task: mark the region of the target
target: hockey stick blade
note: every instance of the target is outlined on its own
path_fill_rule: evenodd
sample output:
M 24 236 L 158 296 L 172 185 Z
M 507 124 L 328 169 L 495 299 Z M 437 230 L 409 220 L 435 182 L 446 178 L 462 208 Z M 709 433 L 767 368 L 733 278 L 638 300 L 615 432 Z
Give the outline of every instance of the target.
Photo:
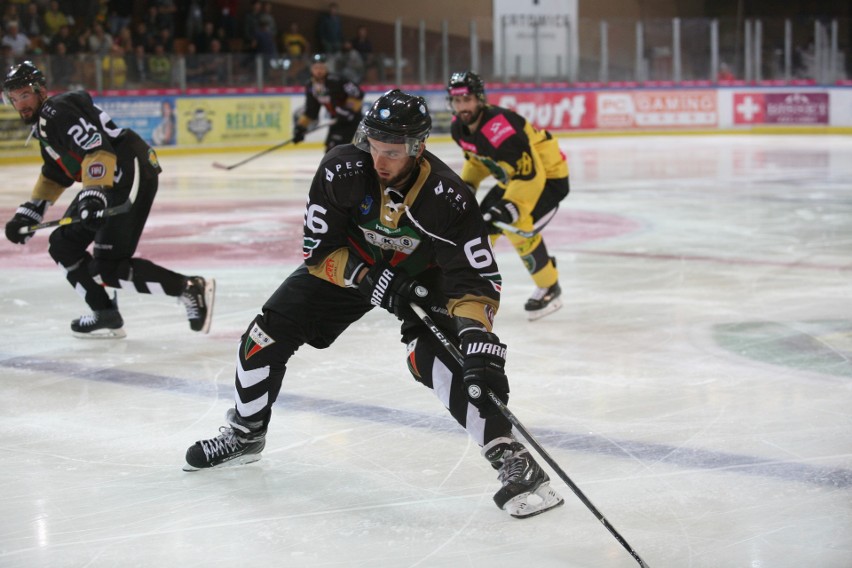
M 538 234 L 538 231 L 524 231 L 513 226 L 507 223 L 500 221 L 490 221 L 494 226 L 504 231 L 507 231 L 518 235 L 525 238 L 531 238 Z
M 581 501 L 595 516 L 621 545 L 639 564 L 641 568 L 649 568 L 647 564 L 612 525 L 607 520 L 554 460 L 528 431 L 519 420 L 496 395 L 491 389 L 486 389 L 487 395 L 500 412 L 521 434 L 524 438 L 551 467 Z M 443 345 L 458 364 L 463 365 L 463 355 L 457 346 L 449 340 L 422 308 L 416 304 L 411 303 L 411 308 L 430 330 L 439 342 Z
M 292 138 L 268 148 L 241 161 L 230 165 L 226 165 L 217 161 L 212 163 L 212 168 L 220 169 L 228 171 L 236 168 L 265 155 L 295 142 L 295 138 Z M 331 125 L 331 123 L 322 123 L 309 131 L 312 132 Z
M 138 158 L 134 158 L 134 175 L 133 182 L 130 193 L 127 200 L 120 205 L 105 209 L 96 213 L 100 217 L 111 217 L 129 212 L 138 193 L 139 183 L 139 173 Z M 77 216 L 75 217 L 66 217 L 25 227 L 19 228 L 19 234 L 26 234 L 35 232 L 44 229 L 67 225 L 80 222 L 81 218 Z

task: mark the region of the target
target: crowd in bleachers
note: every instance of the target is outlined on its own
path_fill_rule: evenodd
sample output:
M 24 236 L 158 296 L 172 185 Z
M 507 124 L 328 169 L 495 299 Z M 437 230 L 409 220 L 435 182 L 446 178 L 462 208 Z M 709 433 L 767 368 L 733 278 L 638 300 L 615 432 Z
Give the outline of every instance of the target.
M 266 84 L 297 85 L 308 79 L 308 61 L 313 52 L 327 53 L 335 70 L 358 83 L 377 68 L 367 28 L 362 25 L 353 39 L 345 39 L 337 3 L 330 3 L 317 17 L 314 30 L 303 31 L 298 21 L 281 21 L 284 7 L 268 1 L 207 0 L 0 0 L 0 61 L 5 69 L 27 58 L 44 67 L 54 88 L 82 87 L 112 89 L 190 86 L 224 86 L 245 81 L 252 83 L 260 69 Z

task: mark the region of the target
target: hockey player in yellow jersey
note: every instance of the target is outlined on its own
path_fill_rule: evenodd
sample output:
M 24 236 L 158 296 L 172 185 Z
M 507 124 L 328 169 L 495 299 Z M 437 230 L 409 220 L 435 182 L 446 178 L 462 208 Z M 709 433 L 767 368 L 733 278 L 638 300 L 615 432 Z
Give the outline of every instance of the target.
M 492 243 L 502 234 L 507 237 L 524 263 L 537 288 L 524 306 L 530 320 L 536 320 L 559 309 L 562 305 L 555 258 L 550 256 L 540 231 L 554 217 L 560 201 L 569 193 L 568 165 L 556 139 L 547 131 L 538 129 L 511 110 L 487 104 L 483 81 L 475 72 L 463 71 L 452 74 L 447 88 L 449 104 L 454 116 L 451 131 L 453 140 L 463 149 L 465 160 L 461 174 L 463 180 L 476 190 L 486 177 L 494 177 L 498 184 L 480 202 L 484 220 L 489 223 Z

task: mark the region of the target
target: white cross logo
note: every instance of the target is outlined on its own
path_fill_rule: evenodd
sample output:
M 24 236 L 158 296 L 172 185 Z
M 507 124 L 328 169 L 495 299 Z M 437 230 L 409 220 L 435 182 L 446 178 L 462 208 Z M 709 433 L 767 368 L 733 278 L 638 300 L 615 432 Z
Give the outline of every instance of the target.
M 750 95 L 746 95 L 743 100 L 736 108 L 737 112 L 741 114 L 746 121 L 752 121 L 756 113 L 760 110 L 760 106 L 756 104 Z

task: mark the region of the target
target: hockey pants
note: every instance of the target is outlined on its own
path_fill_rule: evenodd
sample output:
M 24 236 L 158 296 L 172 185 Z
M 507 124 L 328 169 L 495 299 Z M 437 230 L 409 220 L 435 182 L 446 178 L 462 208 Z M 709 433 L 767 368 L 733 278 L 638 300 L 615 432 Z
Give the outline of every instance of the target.
M 79 223 L 61 226 L 52 232 L 49 239 L 49 255 L 65 271 L 67 280 L 92 310 L 110 309 L 112 305 L 104 285 L 119 289 L 131 283 L 138 293 L 178 296 L 183 292 L 184 276 L 143 259 L 133 257 L 137 247 L 158 188 L 157 173 L 148 166 L 141 166 L 138 195 L 129 212 L 109 218 L 97 232 L 92 232 Z M 118 205 L 128 198 L 129 188 L 111 190 L 117 193 L 111 196 L 111 206 Z M 78 201 L 75 197 L 64 216 L 77 216 Z M 93 254 L 88 253 L 88 247 L 93 244 Z
M 548 288 L 558 281 L 558 272 L 540 232 L 529 238 L 518 235 L 509 231 L 502 232 L 512 245 L 537 287 Z M 558 209 L 559 202 L 569 194 L 569 178 L 547 179 L 541 195 L 529 215 L 522 216 L 513 226 L 525 231 L 541 230 L 555 215 Z M 484 211 L 504 198 L 505 191 L 499 187 L 493 187 L 482 201 L 480 208 Z M 496 242 L 501 233 L 491 235 L 492 245 Z
M 235 382 L 235 403 L 239 415 L 248 421 L 262 421 L 265 429 L 271 418 L 271 409 L 280 391 L 289 358 L 304 344 L 320 349 L 329 347 L 346 328 L 373 308 L 356 289 L 343 288 L 310 275 L 305 266 L 301 266 L 287 278 L 263 306 L 263 313 L 254 319 L 241 339 L 238 352 Z M 497 437 L 510 435 L 512 425 L 501 415 L 480 418 L 477 408 L 469 404 L 463 385 L 461 368 L 437 341 L 422 322 L 407 321 L 403 324 L 405 340 L 408 346 L 408 365 L 415 379 L 430 388 L 477 444 L 482 445 Z M 341 358 L 340 373 L 348 372 L 345 359 Z M 368 335 L 364 340 L 364 350 L 372 349 Z M 436 322 L 447 330 L 453 329 L 444 322 Z M 393 315 L 383 314 L 391 325 Z M 319 377 L 320 380 L 334 381 L 333 377 Z

